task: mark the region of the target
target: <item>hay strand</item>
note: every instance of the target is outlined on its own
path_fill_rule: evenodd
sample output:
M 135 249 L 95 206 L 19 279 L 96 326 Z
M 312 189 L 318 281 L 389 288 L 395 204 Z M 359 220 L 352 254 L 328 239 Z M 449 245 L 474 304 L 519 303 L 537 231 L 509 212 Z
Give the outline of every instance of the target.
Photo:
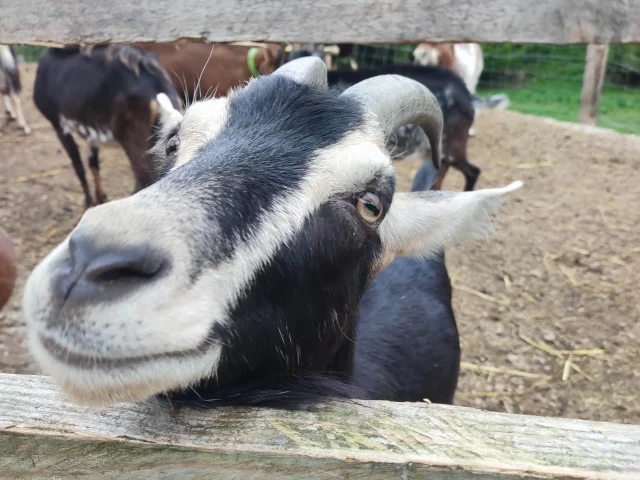
M 494 374 L 500 374 L 524 377 L 526 378 L 549 379 L 551 378 L 551 376 L 527 372 L 518 370 L 510 369 L 504 369 L 496 367 L 486 366 L 477 365 L 472 363 L 466 362 L 461 362 L 461 367 L 466 370 L 483 373 Z
M 563 355 L 586 356 L 595 356 L 604 355 L 605 351 L 602 349 L 578 349 L 576 350 L 557 350 L 556 352 Z
M 589 251 L 587 250 L 576 247 L 571 247 L 571 250 L 576 252 L 582 255 L 589 255 Z
M 577 372 L 588 380 L 593 382 L 594 381 L 593 377 L 588 374 L 582 370 L 579 366 L 572 362 L 570 363 L 570 367 L 574 369 Z
M 511 303 L 508 301 L 502 300 L 469 287 L 456 282 L 452 280 L 452 288 L 461 291 L 474 295 L 478 297 L 496 304 L 504 306 L 507 306 Z
M 537 303 L 537 301 L 533 296 L 526 292 L 521 292 L 520 295 L 522 297 L 531 303 Z
M 558 267 L 560 270 L 567 278 L 574 287 L 578 287 L 580 286 L 580 282 L 578 282 L 568 268 L 563 265 L 559 264 Z
M 553 163 L 549 160 L 547 160 L 542 162 L 536 163 L 523 163 L 515 165 L 515 168 L 520 169 L 531 169 L 536 168 L 549 167 L 553 165 Z
M 558 351 L 552 347 L 543 342 L 537 342 L 523 334 L 520 334 L 517 336 L 530 345 L 546 353 L 556 357 L 560 359 L 564 359 L 563 355 Z
M 572 357 L 570 356 L 565 360 L 564 364 L 562 378 L 562 382 L 566 382 L 569 379 L 571 367 L 571 361 Z
M 63 172 L 67 167 L 59 167 L 51 170 L 32 173 L 32 174 L 15 177 L 9 181 L 12 183 L 20 183 L 41 178 L 54 176 L 59 174 Z

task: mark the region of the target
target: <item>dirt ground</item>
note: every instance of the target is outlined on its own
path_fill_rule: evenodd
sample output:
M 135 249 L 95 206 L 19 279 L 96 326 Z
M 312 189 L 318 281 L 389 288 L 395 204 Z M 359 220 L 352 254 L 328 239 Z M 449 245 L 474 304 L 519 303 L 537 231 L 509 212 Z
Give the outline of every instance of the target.
M 454 287 L 454 305 L 461 336 L 464 362 L 455 403 L 490 410 L 640 424 L 640 320 L 638 284 L 640 268 L 640 138 L 578 127 L 509 112 L 483 112 L 477 120 L 477 136 L 470 141 L 470 157 L 484 170 L 477 188 L 505 185 L 517 179 L 525 180 L 525 187 L 512 195 L 499 218 L 496 233 L 480 243 L 469 243 L 448 253 L 447 260 Z M 24 329 L 20 304 L 23 285 L 31 269 L 72 229 L 82 213 L 83 198 L 77 179 L 50 126 L 34 107 L 30 97 L 35 65 L 25 65 L 23 78 L 26 115 L 35 130 L 31 137 L 24 137 L 15 124 L 9 124 L 0 142 L 0 223 L 14 239 L 21 261 L 18 286 L 8 306 L 0 314 L 0 372 L 37 373 L 37 368 L 23 347 Z M 117 148 L 103 149 L 102 166 L 105 189 L 112 199 L 129 194 L 134 182 L 124 154 Z M 462 187 L 462 175 L 451 170 L 444 186 L 459 191 Z M 415 164 L 399 165 L 399 183 L 406 187 Z

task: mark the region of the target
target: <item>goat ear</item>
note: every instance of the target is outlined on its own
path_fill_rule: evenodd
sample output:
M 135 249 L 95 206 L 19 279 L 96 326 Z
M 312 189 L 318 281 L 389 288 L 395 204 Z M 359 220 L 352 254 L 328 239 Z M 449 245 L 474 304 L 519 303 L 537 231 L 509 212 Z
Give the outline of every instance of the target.
M 183 116 L 173 105 L 168 96 L 164 93 L 159 93 L 156 97 L 157 106 L 161 122 L 162 128 L 172 128 L 182 120 Z
M 428 256 L 469 237 L 477 237 L 485 234 L 491 226 L 491 215 L 496 212 L 508 193 L 520 188 L 523 184 L 520 180 L 505 187 L 464 192 L 428 191 L 395 194 L 389 211 L 380 227 L 380 235 L 383 246 L 387 255 L 398 256 Z

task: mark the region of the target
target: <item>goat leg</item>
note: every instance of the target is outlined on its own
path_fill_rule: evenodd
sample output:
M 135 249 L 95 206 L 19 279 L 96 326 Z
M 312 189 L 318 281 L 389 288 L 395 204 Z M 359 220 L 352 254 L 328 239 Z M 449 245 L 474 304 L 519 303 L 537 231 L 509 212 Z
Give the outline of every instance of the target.
M 32 131 L 30 126 L 26 122 L 22 108 L 22 104 L 20 99 L 18 95 L 12 93 L 11 99 L 15 108 L 15 113 L 18 124 L 23 130 L 26 135 L 29 135 Z
M 457 169 L 461 171 L 465 177 L 465 191 L 470 191 L 474 190 L 476 184 L 479 177 L 481 173 L 481 169 L 472 163 L 466 158 L 459 160 L 458 158 L 455 162 L 454 165 Z
M 106 203 L 109 199 L 103 189 L 101 182 L 101 178 L 99 168 L 99 156 L 98 158 L 99 149 L 96 147 L 91 147 L 89 161 L 89 165 L 93 175 L 95 187 L 95 192 L 96 200 L 98 204 Z
M 72 165 L 81 184 L 83 192 L 85 196 L 85 208 L 87 209 L 93 206 L 94 202 L 90 192 L 84 168 L 78 147 L 71 134 L 64 133 L 61 127 L 57 127 L 56 130 L 57 135 L 65 150 L 69 156 L 72 162 Z
M 438 172 L 437 177 L 432 188 L 432 190 L 441 190 L 443 182 L 449 168 L 449 164 L 445 162 L 443 162 Z
M 10 120 L 15 120 L 17 117 L 16 113 L 11 102 L 11 99 L 9 95 L 5 94 L 4 96 L 3 94 L 6 115 L 5 116 L 9 117 Z

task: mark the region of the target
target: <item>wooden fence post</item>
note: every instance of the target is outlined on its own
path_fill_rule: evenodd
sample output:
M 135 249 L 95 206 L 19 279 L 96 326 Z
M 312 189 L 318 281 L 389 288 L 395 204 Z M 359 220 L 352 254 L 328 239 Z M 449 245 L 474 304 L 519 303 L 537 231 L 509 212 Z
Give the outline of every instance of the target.
M 609 45 L 603 45 L 589 44 L 587 50 L 583 83 L 581 94 L 581 106 L 579 116 L 579 121 L 585 124 L 596 125 L 600 101 L 602 87 L 605 79 Z

